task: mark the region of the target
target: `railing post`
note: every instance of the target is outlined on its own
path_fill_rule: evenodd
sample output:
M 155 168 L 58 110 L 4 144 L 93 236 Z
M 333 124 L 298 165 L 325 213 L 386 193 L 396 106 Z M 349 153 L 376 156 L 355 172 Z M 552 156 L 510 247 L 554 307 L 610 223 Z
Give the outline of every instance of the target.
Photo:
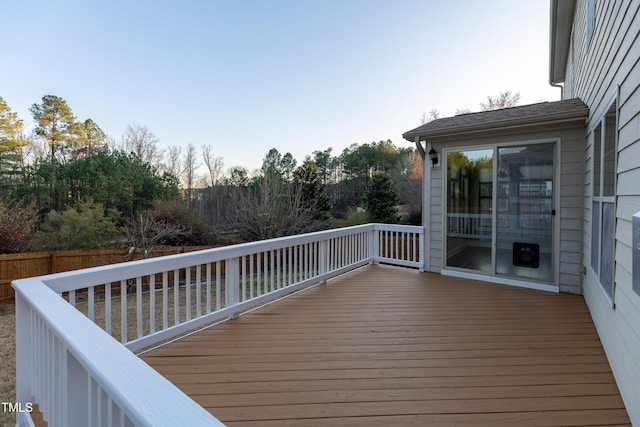
M 318 241 L 318 272 L 319 276 L 324 276 L 329 270 L 329 264 L 328 266 L 329 261 L 328 250 L 329 244 L 327 239 Z M 322 283 L 326 283 L 326 279 L 322 279 Z
M 34 355 L 34 351 L 31 347 L 30 338 L 33 331 L 31 320 L 31 308 L 18 291 L 15 291 L 16 338 L 16 400 L 23 408 L 28 403 L 32 403 L 32 393 L 31 389 L 32 379 L 31 359 Z M 17 426 L 24 426 L 29 425 L 26 419 L 30 415 L 23 413 L 18 413 L 17 418 Z
M 240 285 L 240 268 L 239 257 L 225 260 L 225 293 L 226 307 L 231 307 L 240 303 L 240 293 L 239 289 Z M 231 317 L 237 317 L 236 313 Z
M 379 232 L 378 227 L 374 224 L 370 233 L 369 246 L 369 256 L 371 260 L 371 263 L 375 264 L 379 264 Z
M 425 238 L 427 232 L 424 226 L 418 234 L 419 244 L 418 242 L 419 258 L 419 272 L 426 272 L 425 259 L 425 254 L 428 249 L 426 244 L 427 240 Z

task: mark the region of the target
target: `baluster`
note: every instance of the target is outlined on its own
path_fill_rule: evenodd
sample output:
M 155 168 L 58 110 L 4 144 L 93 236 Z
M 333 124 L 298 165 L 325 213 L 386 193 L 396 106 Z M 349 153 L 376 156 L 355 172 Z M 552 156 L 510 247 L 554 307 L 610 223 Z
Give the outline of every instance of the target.
M 128 341 L 128 324 L 127 313 L 127 280 L 120 280 L 120 289 L 121 311 L 121 343 L 125 345 Z
M 105 330 L 110 336 L 112 331 L 112 319 L 111 314 L 112 309 L 111 300 L 112 296 L 111 295 L 111 287 L 112 287 L 111 283 L 105 283 L 105 299 L 104 303 L 105 307 Z
M 174 270 L 174 286 L 173 293 L 174 297 L 173 301 L 174 305 L 174 325 L 178 325 L 180 322 L 180 303 L 179 290 L 180 270 Z
M 246 258 L 247 257 L 243 256 L 240 258 L 241 264 L 241 295 L 239 301 L 244 301 L 246 298 Z
M 136 277 L 136 310 L 137 332 L 137 338 L 141 338 L 143 334 L 143 329 L 142 306 L 142 277 Z
M 216 311 L 221 309 L 221 305 L 221 261 L 216 261 Z
M 162 275 L 162 294 L 163 292 L 162 300 L 163 322 L 163 329 L 168 329 L 168 272 L 164 271 Z
M 201 289 L 201 275 L 202 265 L 198 265 L 197 267 L 196 265 L 196 315 L 198 318 L 202 316 L 202 312 Z
M 206 312 L 207 314 L 211 312 L 211 290 L 212 272 L 211 263 L 207 263 L 206 266 Z
M 94 305 L 95 303 L 95 299 L 94 286 L 90 286 L 87 291 L 88 295 L 88 316 L 90 320 L 94 321 L 95 313 L 95 309 Z
M 417 261 L 416 253 L 417 239 L 417 233 L 412 232 L 410 235 L 411 249 L 411 253 L 410 257 L 411 257 L 410 261 L 414 262 Z
M 256 255 L 256 285 L 257 295 L 258 297 L 262 295 L 262 265 L 264 253 L 260 253 Z
M 270 291 L 271 293 L 274 289 L 275 271 L 275 255 L 274 250 L 269 250 L 270 256 L 270 268 L 269 266 L 270 272 Z
M 294 269 L 294 265 L 293 265 L 295 261 L 293 261 L 294 257 L 293 254 L 294 248 L 295 247 L 291 246 L 287 248 L 286 247 L 287 255 L 287 259 L 288 269 L 287 267 L 288 273 L 287 278 L 285 286 L 288 286 L 294 283 L 295 283 L 293 275 L 295 274 Z
M 155 333 L 155 274 L 149 275 L 149 334 Z
M 298 278 L 300 271 L 300 269 L 298 263 L 298 257 L 299 245 L 294 245 L 293 247 L 292 245 L 293 255 L 293 264 L 292 268 L 293 272 L 293 277 L 292 277 L 290 282 L 293 284 L 298 282 Z
M 276 250 L 276 289 L 280 289 L 281 287 L 281 250 Z
M 107 411 L 106 416 L 107 414 L 106 425 L 108 426 L 112 426 L 114 425 L 113 406 L 114 404 L 112 399 L 110 395 L 106 395 L 107 401 L 107 403 L 106 408 L 107 406 Z
M 256 256 L 257 255 L 253 254 L 248 256 L 251 261 L 251 264 L 249 264 L 249 298 L 253 299 L 253 296 L 254 298 L 256 292 L 254 288 L 255 286 L 253 278 L 254 269 L 254 265 L 256 257 Z
M 186 267 L 185 270 L 185 321 L 191 320 L 191 271 L 190 267 Z

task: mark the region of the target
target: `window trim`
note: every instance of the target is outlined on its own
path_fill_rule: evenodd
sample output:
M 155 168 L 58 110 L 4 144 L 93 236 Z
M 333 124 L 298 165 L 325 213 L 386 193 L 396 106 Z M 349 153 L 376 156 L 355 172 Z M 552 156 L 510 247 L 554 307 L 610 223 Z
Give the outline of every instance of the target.
M 606 109 L 592 125 L 589 136 L 591 144 L 591 240 L 591 248 L 589 267 L 603 294 L 615 309 L 615 292 L 616 288 L 615 275 L 616 262 L 615 257 L 616 240 L 615 233 L 617 222 L 616 216 L 618 147 L 619 127 L 619 105 L 617 93 L 607 105 Z M 610 292 L 602 283 L 602 251 L 605 246 L 604 231 L 605 223 L 604 218 L 605 205 L 611 205 L 613 209 L 613 232 L 611 237 L 612 241 L 611 261 Z M 607 119 L 610 113 L 614 113 L 615 122 L 613 136 L 613 153 L 612 184 L 613 188 L 610 195 L 602 195 L 605 191 L 605 171 L 607 167 L 606 158 Z M 594 225 L 596 210 L 596 203 L 598 215 L 598 235 L 594 236 Z M 596 149 L 595 135 L 598 127 L 600 136 L 599 148 Z M 600 171 L 595 170 L 596 162 L 595 155 L 597 151 L 600 157 L 597 162 Z M 599 177 L 599 183 L 595 182 L 595 177 Z M 594 268 L 594 258 L 598 268 Z M 597 187 L 599 194 L 595 194 Z M 594 249 L 594 243 L 598 244 Z

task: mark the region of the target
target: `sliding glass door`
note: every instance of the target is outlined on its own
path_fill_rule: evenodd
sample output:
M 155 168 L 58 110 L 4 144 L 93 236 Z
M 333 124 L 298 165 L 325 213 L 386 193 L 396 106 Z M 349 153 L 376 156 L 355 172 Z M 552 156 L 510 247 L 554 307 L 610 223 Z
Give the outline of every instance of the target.
M 446 266 L 486 274 L 550 283 L 554 281 L 553 243 L 554 239 L 554 161 L 555 145 L 551 143 L 536 144 L 447 152 L 446 201 Z
M 447 204 L 446 227 L 447 266 L 474 270 L 486 273 L 493 273 L 492 256 L 492 236 L 493 225 L 492 221 L 493 191 L 493 149 L 483 149 L 451 152 L 447 154 Z
M 553 204 L 554 188 L 554 144 L 536 144 L 513 147 L 498 147 L 496 208 L 497 209 L 496 244 L 496 274 L 500 275 L 545 282 L 552 282 L 554 278 L 553 253 L 554 208 Z

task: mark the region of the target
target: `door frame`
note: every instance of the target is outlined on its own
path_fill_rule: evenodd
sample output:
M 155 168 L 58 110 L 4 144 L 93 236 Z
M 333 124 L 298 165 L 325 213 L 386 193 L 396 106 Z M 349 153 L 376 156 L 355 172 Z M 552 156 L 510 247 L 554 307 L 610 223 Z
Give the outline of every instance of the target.
M 553 292 L 560 292 L 559 277 L 560 222 L 561 216 L 560 203 L 561 178 L 560 167 L 562 163 L 561 154 L 561 138 L 548 138 L 532 140 L 519 140 L 515 138 L 511 141 L 480 144 L 458 145 L 442 148 L 442 181 L 443 185 L 442 198 L 442 216 L 443 220 L 442 229 L 442 259 L 441 274 L 451 276 L 467 278 L 484 281 Z M 556 212 L 552 225 L 552 248 L 553 282 L 542 282 L 531 280 L 519 279 L 496 275 L 496 259 L 497 221 L 496 211 L 497 203 L 497 160 L 498 148 L 554 143 L 553 187 L 552 205 Z M 492 175 L 493 179 L 492 200 L 492 237 L 491 246 L 492 272 L 489 274 L 468 269 L 447 266 L 447 204 L 448 184 L 447 180 L 448 154 L 453 152 L 479 150 L 492 148 L 494 161 Z

